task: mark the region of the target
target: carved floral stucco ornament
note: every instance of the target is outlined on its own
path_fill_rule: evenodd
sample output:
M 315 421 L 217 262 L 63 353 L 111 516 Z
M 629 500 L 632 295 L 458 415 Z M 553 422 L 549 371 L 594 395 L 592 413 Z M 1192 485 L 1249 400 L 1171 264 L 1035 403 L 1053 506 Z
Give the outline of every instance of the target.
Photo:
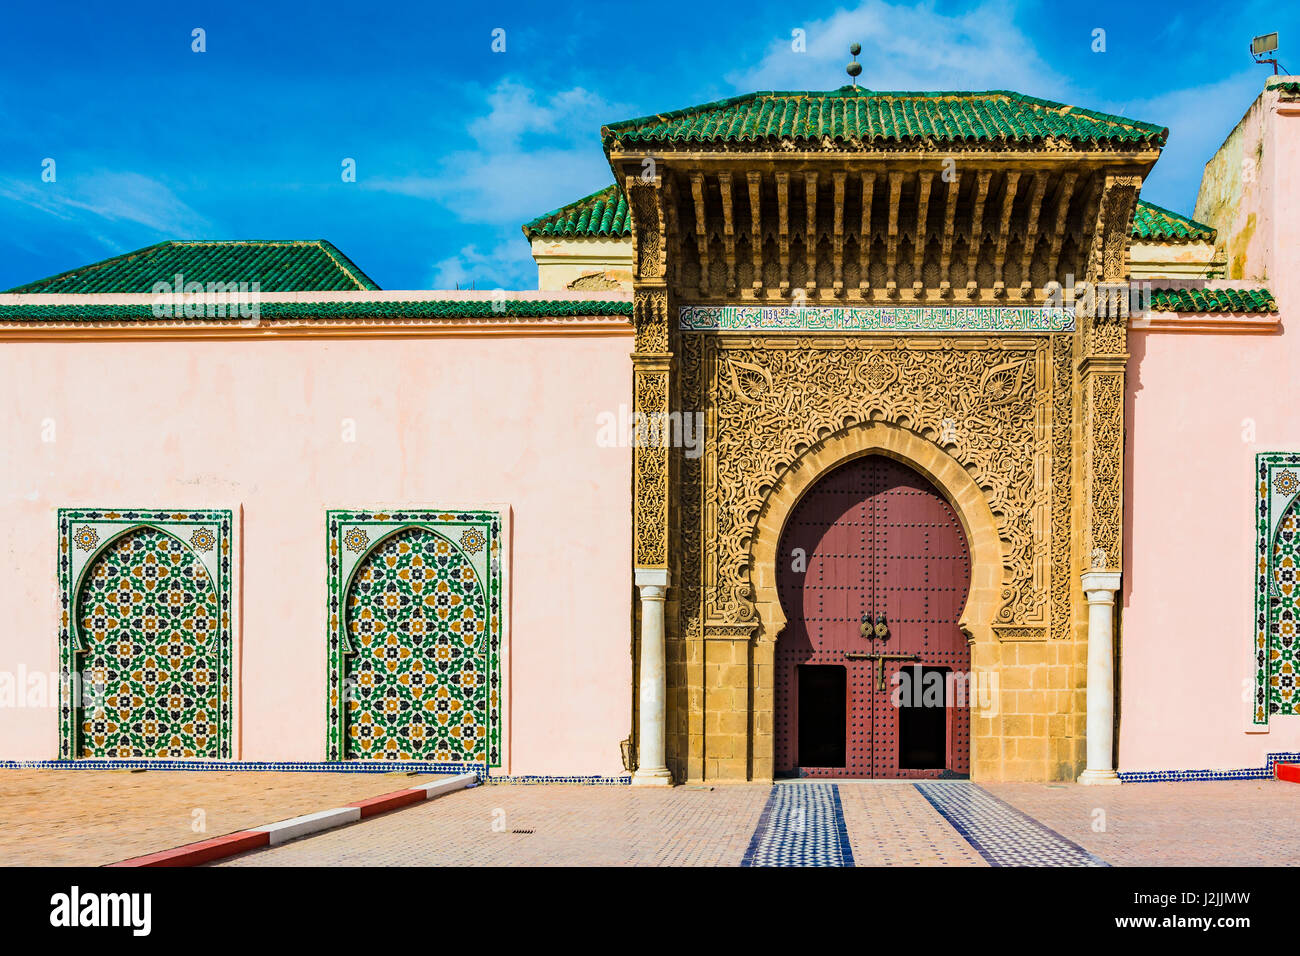
M 752 601 L 750 550 L 768 493 L 805 452 L 826 437 L 868 421 L 891 421 L 931 441 L 948 440 L 944 449 L 966 468 L 984 491 L 998 525 L 1005 561 L 1002 598 L 994 619 L 1015 640 L 1068 636 L 1070 605 L 1071 336 L 996 338 L 979 336 L 827 338 L 791 336 L 681 336 L 683 407 L 706 410 L 706 449 L 700 462 L 683 462 L 681 500 L 682 624 L 687 636 L 758 621 Z

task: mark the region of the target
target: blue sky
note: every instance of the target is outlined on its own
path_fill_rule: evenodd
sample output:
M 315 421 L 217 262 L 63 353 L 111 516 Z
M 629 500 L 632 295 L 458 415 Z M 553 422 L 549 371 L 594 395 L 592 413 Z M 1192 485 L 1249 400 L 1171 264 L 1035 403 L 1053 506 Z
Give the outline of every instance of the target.
M 609 184 L 598 133 L 601 124 L 759 89 L 828 89 L 842 86 L 849 42 L 863 43 L 861 84 L 876 89 L 1008 89 L 1168 125 L 1171 140 L 1142 193 L 1149 200 L 1191 213 L 1203 165 L 1262 87 L 1269 70 L 1252 64 L 1246 49 L 1253 34 L 1280 31 L 1282 62 L 1300 71 L 1300 6 L 1255 2 L 924 3 L 661 2 L 627 6 L 557 2 L 503 4 L 186 2 L 8 5 L 0 38 L 0 290 L 168 238 L 325 238 L 335 243 L 386 289 L 535 287 L 536 275 L 519 223 Z M 357 182 L 342 182 L 343 159 L 356 160 Z M 194 28 L 206 30 L 206 53 L 191 51 Z M 791 51 L 793 29 L 805 30 L 806 52 Z M 505 53 L 490 49 L 495 28 L 505 29 Z M 42 162 L 55 160 L 56 182 L 42 182 Z M 1095 29 L 1105 30 L 1105 53 L 1092 52 Z

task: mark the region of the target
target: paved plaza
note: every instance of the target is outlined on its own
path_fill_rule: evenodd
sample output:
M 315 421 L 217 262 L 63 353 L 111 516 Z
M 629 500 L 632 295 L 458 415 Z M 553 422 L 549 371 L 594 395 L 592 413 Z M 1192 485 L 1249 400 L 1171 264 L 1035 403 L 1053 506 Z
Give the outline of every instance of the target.
M 1300 786 L 1271 780 L 1081 786 L 1070 784 L 972 784 L 966 781 L 790 781 L 773 785 L 683 786 L 662 790 L 609 786 L 487 784 L 215 864 L 230 866 L 578 866 L 1065 866 L 1300 865 L 1300 847 L 1290 837 L 1300 822 Z M 0 861 L 7 865 L 101 865 L 364 799 L 435 779 L 401 774 L 10 770 L 0 773 Z
M 1300 821 L 1300 787 L 1263 780 L 1086 787 L 1069 784 L 991 784 L 983 787 L 964 782 L 810 782 L 649 790 L 616 787 L 484 785 L 375 819 L 224 861 L 227 866 L 449 865 L 756 866 L 771 865 L 956 866 L 1298 865 L 1300 849 L 1287 835 Z
M 333 807 L 438 779 L 437 775 L 221 771 L 100 771 L 49 769 L 0 769 L 0 864 L 42 866 L 98 866 Z

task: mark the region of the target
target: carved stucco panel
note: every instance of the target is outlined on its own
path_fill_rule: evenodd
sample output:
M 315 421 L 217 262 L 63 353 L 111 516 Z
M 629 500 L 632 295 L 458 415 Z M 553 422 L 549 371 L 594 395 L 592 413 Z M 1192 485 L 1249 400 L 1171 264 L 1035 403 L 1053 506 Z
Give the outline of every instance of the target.
M 986 495 L 998 525 L 1006 561 L 1003 592 L 994 625 L 1004 625 L 1007 639 L 1043 639 L 1050 623 L 1056 636 L 1067 634 L 1070 600 L 1070 337 L 854 337 L 834 340 L 793 336 L 688 336 L 683 336 L 683 397 L 687 407 L 704 408 L 706 449 L 702 465 L 686 462 L 683 473 L 682 516 L 684 585 L 699 583 L 699 597 L 683 594 L 684 635 L 757 621 L 750 591 L 749 551 L 764 499 L 780 475 L 817 441 L 858 422 L 878 419 L 895 423 L 939 444 L 969 470 Z
M 660 433 L 656 441 L 648 428 L 634 434 L 634 529 L 635 567 L 667 567 L 668 509 L 669 475 L 668 470 L 668 448 Z M 645 421 L 652 421 L 668 412 L 668 371 L 636 370 L 635 375 L 635 410 L 645 416 Z

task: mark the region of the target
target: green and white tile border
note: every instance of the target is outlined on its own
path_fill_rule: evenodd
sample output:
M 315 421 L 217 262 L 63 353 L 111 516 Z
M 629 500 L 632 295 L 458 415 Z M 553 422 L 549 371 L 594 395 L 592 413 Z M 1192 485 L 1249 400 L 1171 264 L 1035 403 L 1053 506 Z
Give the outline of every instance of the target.
M 59 727 L 59 760 L 74 760 L 80 758 L 78 707 L 74 698 L 73 675 L 78 671 L 77 658 L 85 649 L 78 631 L 77 600 L 86 568 L 112 543 L 129 532 L 146 526 L 156 529 L 181 541 L 209 572 L 215 588 L 221 617 L 218 631 L 220 646 L 219 693 L 229 689 L 227 701 L 219 713 L 218 754 L 214 759 L 231 759 L 237 734 L 238 706 L 236 627 L 237 608 L 233 562 L 238 552 L 234 509 L 82 508 L 62 508 L 57 510 L 57 560 L 60 606 L 58 642 L 60 678 Z M 215 533 L 215 546 L 208 550 L 197 549 L 191 542 L 191 535 L 202 527 Z M 73 537 L 88 528 L 87 541 L 94 541 L 89 548 L 73 546 Z
M 346 631 L 345 600 L 354 572 L 369 553 L 390 536 L 408 528 L 421 527 L 446 539 L 472 565 L 486 588 L 486 601 L 489 611 L 489 686 L 497 687 L 498 707 L 492 712 L 489 693 L 485 719 L 489 729 L 489 755 L 495 750 L 496 759 L 489 759 L 486 769 L 508 767 L 509 582 L 509 506 L 492 504 L 468 509 L 403 508 L 362 510 L 333 508 L 326 512 L 327 620 L 326 761 L 344 761 L 343 655 L 350 652 Z M 471 556 L 458 545 L 461 534 L 476 528 L 485 538 L 488 546 Z M 365 531 L 369 544 L 358 552 L 346 547 L 343 539 L 356 528 Z
M 1267 726 L 1276 704 L 1278 716 L 1296 712 L 1294 706 L 1284 710 L 1271 689 L 1272 655 L 1274 650 L 1272 636 L 1280 602 L 1274 583 L 1274 548 L 1280 524 L 1300 497 L 1300 452 L 1265 452 L 1256 454 L 1255 494 L 1256 518 L 1255 602 L 1254 669 L 1254 692 L 1252 704 L 1252 725 Z M 1287 658 L 1294 663 L 1299 662 L 1300 654 L 1294 646 Z
M 1075 330 L 1075 317 L 1072 309 L 1036 307 L 934 307 L 930 306 L 866 307 L 713 306 L 694 305 L 679 307 L 679 328 L 684 331 L 940 333 L 1044 333 L 1071 332 Z

